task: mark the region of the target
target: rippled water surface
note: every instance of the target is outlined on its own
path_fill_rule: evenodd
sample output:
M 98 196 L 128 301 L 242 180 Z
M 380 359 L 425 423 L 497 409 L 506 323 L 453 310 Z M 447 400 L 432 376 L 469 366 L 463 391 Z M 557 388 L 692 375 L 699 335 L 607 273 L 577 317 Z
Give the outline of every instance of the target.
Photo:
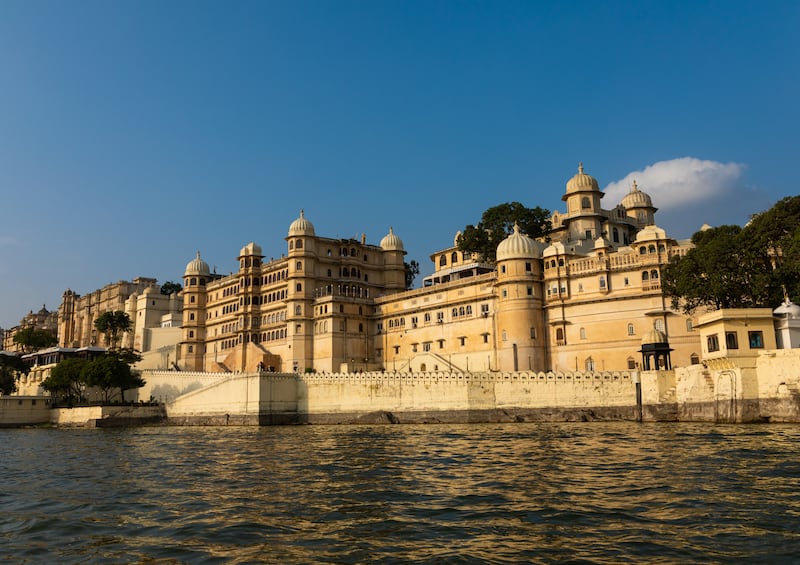
M 15 563 L 410 563 L 599 563 L 800 562 L 800 426 L 731 426 L 680 424 L 574 423 L 561 424 L 242 427 L 49 430 L 0 430 L 0 561 Z

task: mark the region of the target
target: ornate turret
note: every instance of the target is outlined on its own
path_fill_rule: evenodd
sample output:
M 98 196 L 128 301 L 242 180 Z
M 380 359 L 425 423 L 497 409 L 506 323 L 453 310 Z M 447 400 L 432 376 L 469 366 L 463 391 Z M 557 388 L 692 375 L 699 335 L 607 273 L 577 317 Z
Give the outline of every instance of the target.
M 640 229 L 646 226 L 654 224 L 654 215 L 657 210 L 653 205 L 651 197 L 647 194 L 639 189 L 636 181 L 634 178 L 630 192 L 623 198 L 621 204 L 625 209 L 628 216 L 635 219 L 638 228 Z

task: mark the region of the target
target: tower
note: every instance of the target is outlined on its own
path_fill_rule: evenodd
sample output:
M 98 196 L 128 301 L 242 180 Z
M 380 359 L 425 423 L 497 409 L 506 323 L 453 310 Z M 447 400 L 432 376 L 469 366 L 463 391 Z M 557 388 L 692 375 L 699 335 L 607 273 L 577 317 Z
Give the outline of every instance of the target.
M 542 269 L 540 244 L 519 231 L 518 225 L 514 225 L 514 233 L 499 244 L 497 250 L 497 279 L 496 283 L 497 299 L 496 333 L 499 337 L 497 349 L 497 357 L 498 369 L 502 371 L 541 371 L 546 369 L 545 351 L 546 345 L 546 336 L 544 331 Z
M 602 224 L 605 219 L 601 207 L 601 200 L 605 194 L 599 190 L 597 179 L 585 173 L 581 162 L 578 173 L 566 183 L 566 191 L 561 199 L 567 203 L 568 229 L 567 240 L 593 240 L 600 236 L 602 231 Z
M 184 301 L 183 316 L 183 334 L 180 346 L 180 352 L 183 369 L 198 371 L 204 370 L 205 337 L 206 304 L 207 298 L 206 284 L 211 280 L 209 265 L 202 260 L 198 251 L 195 258 L 187 264 L 184 275 L 184 287 L 181 293 Z
M 639 189 L 636 180 L 634 180 L 630 191 L 622 200 L 621 205 L 625 208 L 627 216 L 633 220 L 639 230 L 646 226 L 654 224 L 654 215 L 657 210 L 653 205 L 651 198 L 649 195 Z
M 313 366 L 313 304 L 316 261 L 315 231 L 312 223 L 305 218 L 302 209 L 299 217 L 290 225 L 286 239 L 288 248 L 288 279 L 287 302 L 288 341 L 290 350 L 290 368 L 294 371 L 300 371 Z

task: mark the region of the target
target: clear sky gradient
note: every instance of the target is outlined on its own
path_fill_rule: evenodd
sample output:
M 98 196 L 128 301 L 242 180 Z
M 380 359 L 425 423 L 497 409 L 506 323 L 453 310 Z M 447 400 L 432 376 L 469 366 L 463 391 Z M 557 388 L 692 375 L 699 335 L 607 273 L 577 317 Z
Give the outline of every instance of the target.
M 267 258 L 284 254 L 286 229 L 302 210 L 324 237 L 361 237 L 376 245 L 392 225 L 425 275 L 433 271 L 428 255 L 451 244 L 456 231 L 478 221 L 484 208 L 511 200 L 561 211 L 564 186 L 581 161 L 606 191 L 605 208 L 617 204 L 634 178 L 660 209 L 656 219 L 674 238 L 688 237 L 703 224 L 744 223 L 749 216 L 798 191 L 794 179 L 800 118 L 800 2 L 593 2 L 279 1 L 271 2 L 2 0 L 0 8 L 0 327 L 13 327 L 29 310 L 56 309 L 67 287 L 81 294 L 139 275 L 177 281 L 197 250 L 220 273 L 235 271 L 237 251 L 251 240 L 261 245 Z

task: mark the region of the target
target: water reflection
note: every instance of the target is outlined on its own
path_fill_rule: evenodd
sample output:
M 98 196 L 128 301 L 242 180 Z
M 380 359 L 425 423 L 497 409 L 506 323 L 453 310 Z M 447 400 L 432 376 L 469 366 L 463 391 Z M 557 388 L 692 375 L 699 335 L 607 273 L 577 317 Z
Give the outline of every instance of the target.
M 684 424 L 572 423 L 564 424 L 243 427 L 203 428 L 144 428 L 125 430 L 0 430 L 0 470 L 6 486 L 1 493 L 0 540 L 13 561 L 106 562 L 110 563 L 161 560 L 180 563 L 451 562 L 686 562 L 795 561 L 800 555 L 798 428 L 790 426 L 717 426 Z

